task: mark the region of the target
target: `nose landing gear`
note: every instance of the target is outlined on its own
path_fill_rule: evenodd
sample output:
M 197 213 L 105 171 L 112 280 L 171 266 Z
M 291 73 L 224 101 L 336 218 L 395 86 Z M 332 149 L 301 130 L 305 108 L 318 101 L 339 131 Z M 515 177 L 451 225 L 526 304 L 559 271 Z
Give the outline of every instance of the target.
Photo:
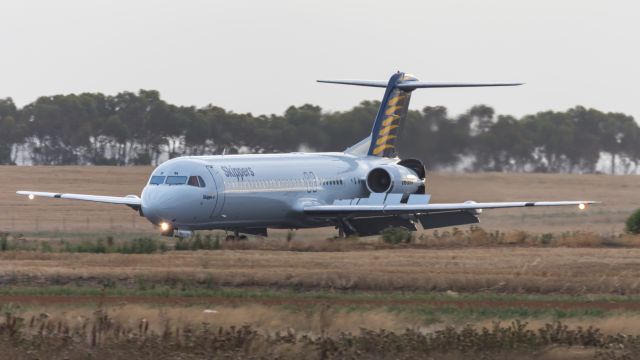
M 160 226 L 161 234 L 163 236 L 173 237 L 174 230 L 173 226 L 167 222 L 162 222 L 158 225 Z
M 159 224 L 162 236 L 172 237 L 187 238 L 192 237 L 193 235 L 193 231 L 189 230 L 179 229 L 175 229 L 172 225 L 167 222 L 163 222 Z

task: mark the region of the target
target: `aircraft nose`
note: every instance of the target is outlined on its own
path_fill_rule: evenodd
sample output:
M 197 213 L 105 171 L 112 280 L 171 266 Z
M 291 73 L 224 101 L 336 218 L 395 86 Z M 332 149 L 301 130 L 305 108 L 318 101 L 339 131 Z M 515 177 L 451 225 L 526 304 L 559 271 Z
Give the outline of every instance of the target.
M 167 210 L 174 205 L 177 199 L 175 195 L 171 192 L 159 187 L 149 187 L 143 192 L 142 201 L 142 208 L 144 216 L 154 223 L 163 220 L 170 220 L 165 218 L 167 215 Z

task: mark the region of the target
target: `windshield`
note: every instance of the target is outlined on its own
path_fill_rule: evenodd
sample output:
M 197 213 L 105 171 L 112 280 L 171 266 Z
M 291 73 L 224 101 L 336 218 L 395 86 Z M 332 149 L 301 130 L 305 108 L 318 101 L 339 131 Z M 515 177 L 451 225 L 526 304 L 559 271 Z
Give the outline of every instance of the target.
M 154 185 L 158 185 L 163 184 L 165 180 L 165 176 L 152 176 L 149 182 L 149 184 Z
M 166 184 L 171 185 L 181 185 L 186 184 L 187 180 L 187 177 L 185 176 L 168 176 L 166 180 Z

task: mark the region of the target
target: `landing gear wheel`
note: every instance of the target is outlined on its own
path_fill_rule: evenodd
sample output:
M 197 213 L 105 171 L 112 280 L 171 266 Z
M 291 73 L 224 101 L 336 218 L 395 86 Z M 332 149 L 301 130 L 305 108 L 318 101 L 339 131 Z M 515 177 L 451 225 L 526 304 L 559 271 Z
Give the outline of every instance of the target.
M 238 232 L 240 231 L 234 231 L 233 235 L 227 235 L 225 239 L 225 241 L 235 241 L 246 240 L 248 239 L 246 235 L 242 235 Z

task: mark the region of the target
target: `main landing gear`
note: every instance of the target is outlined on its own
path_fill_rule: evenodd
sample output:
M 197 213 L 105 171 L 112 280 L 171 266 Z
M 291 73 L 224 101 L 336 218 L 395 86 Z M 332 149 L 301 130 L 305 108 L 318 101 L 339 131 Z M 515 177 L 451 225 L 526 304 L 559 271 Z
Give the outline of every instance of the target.
M 246 240 L 248 239 L 246 235 L 241 235 L 237 230 L 232 234 L 230 234 L 226 236 L 225 241 L 235 241 Z

